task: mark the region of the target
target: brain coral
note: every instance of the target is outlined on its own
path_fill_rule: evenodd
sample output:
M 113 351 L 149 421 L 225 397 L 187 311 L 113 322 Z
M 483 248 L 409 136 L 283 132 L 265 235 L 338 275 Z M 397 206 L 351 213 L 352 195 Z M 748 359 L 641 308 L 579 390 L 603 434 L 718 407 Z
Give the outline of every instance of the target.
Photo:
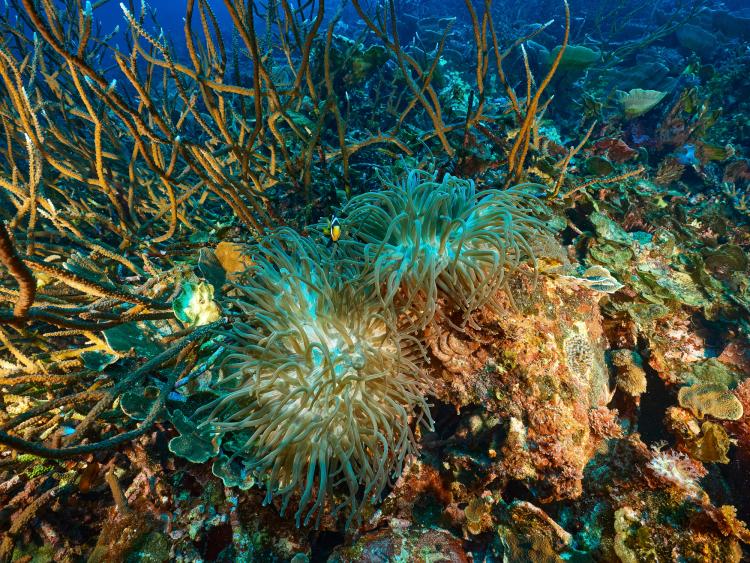
M 223 363 L 221 377 L 211 390 L 219 397 L 203 411 L 209 413 L 204 423 L 222 442 L 225 453 L 243 460 L 246 468 L 266 486 L 266 504 L 279 496 L 282 515 L 290 501 L 296 506 L 297 525 L 317 514 L 316 523 L 327 504 L 335 515 L 342 509 L 352 518 L 359 518 L 359 510 L 364 504 L 378 501 L 387 481 L 400 473 L 406 456 L 416 451 L 414 425 L 431 423 L 426 402 L 424 376 L 418 364 L 421 348 L 411 339 L 394 332 L 379 299 L 356 283 L 356 274 L 340 263 L 330 262 L 326 250 L 288 229 L 280 229 L 257 246 L 252 257 L 255 264 L 237 287 L 237 304 L 245 313 L 246 322 L 237 322 L 228 334 L 229 351 Z
M 364 263 L 373 285 L 381 289 L 381 296 L 386 304 L 395 304 L 414 315 L 411 326 L 422 328 L 436 315 L 439 295 L 444 297 L 452 308 L 462 312 L 466 320 L 470 313 L 489 303 L 499 289 L 507 288 L 509 276 L 523 261 L 536 262 L 533 246 L 547 230 L 544 223 L 535 216 L 541 206 L 529 190 L 519 186 L 506 190 L 488 190 L 477 192 L 474 182 L 447 175 L 439 181 L 437 174 L 414 169 L 403 182 L 387 185 L 383 191 L 366 193 L 353 198 L 342 211 L 349 236 L 340 243 L 351 256 Z

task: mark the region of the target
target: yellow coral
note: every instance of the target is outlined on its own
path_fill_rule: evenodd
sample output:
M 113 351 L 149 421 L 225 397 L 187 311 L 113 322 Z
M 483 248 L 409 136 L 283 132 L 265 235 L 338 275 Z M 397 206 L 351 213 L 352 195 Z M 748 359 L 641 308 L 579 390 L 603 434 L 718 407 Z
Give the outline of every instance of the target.
M 491 513 L 491 504 L 482 498 L 474 498 L 469 503 L 464 512 L 466 519 L 466 529 L 473 535 L 477 535 L 492 528 L 493 524 Z
M 614 350 L 611 356 L 612 363 L 616 369 L 617 375 L 617 387 L 626 393 L 634 397 L 638 397 L 646 391 L 647 386 L 646 373 L 638 364 L 633 352 L 629 350 Z
M 253 265 L 246 248 L 239 244 L 231 242 L 223 241 L 215 247 L 215 254 L 217 259 L 227 274 L 227 278 L 232 281 L 236 280 L 240 274 Z
M 714 383 L 699 383 L 693 385 L 680 388 L 678 395 L 679 404 L 684 408 L 691 410 L 696 417 L 700 419 L 707 415 L 724 420 L 739 420 L 743 415 L 743 405 L 725 385 Z
M 702 432 L 701 436 L 686 444 L 687 451 L 693 458 L 705 462 L 729 463 L 728 453 L 731 441 L 727 433 L 721 425 L 714 422 L 707 421 L 703 423 L 701 428 Z
M 614 525 L 615 529 L 614 550 L 617 556 L 622 563 L 638 563 L 638 557 L 636 553 L 626 545 L 626 541 L 629 536 L 631 525 L 639 523 L 640 519 L 638 515 L 632 508 L 626 506 L 616 510 Z

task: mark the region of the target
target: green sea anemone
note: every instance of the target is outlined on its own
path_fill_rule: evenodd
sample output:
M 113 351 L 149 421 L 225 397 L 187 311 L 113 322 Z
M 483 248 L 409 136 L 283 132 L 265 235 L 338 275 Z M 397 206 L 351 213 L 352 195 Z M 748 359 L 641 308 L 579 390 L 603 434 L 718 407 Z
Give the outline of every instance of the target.
M 266 504 L 280 496 L 282 515 L 290 501 L 297 505 L 296 520 L 307 524 L 313 515 L 319 520 L 327 501 L 334 515 L 342 509 L 352 518 L 359 519 L 361 506 L 378 501 L 387 482 L 400 474 L 406 457 L 416 451 L 415 426 L 432 424 L 425 398 L 426 384 L 420 365 L 421 347 L 412 338 L 393 332 L 390 317 L 376 296 L 358 283 L 356 270 L 330 260 L 330 252 L 289 229 L 279 229 L 260 243 L 252 254 L 254 264 L 237 287 L 237 304 L 249 320 L 235 323 L 228 335 L 229 343 L 220 378 L 211 389 L 219 398 L 202 410 L 209 413 L 203 425 L 220 438 L 226 453 L 244 464 L 266 488 Z
M 545 223 L 537 217 L 541 206 L 527 186 L 518 186 L 505 190 L 487 190 L 478 192 L 473 181 L 446 175 L 439 182 L 436 174 L 414 169 L 402 183 L 386 184 L 385 190 L 362 194 L 351 199 L 342 211 L 347 235 L 340 243 L 348 255 L 361 262 L 384 302 L 410 314 L 410 327 L 420 329 L 431 321 L 437 312 L 439 295 L 444 297 L 452 308 L 463 313 L 464 321 L 469 320 L 471 312 L 493 301 L 498 291 L 507 288 L 510 275 L 525 261 L 537 268 L 533 245 L 549 233 Z

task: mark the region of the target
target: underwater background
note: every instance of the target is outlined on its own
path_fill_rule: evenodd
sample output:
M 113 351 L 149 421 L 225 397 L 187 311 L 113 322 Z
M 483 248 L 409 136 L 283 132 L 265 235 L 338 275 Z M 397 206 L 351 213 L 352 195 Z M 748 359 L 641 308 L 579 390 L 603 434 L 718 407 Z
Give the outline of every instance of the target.
M 0 8 L 0 562 L 92 561 L 395 562 L 750 562 L 750 5 L 744 0 L 613 1 L 511 0 L 199 0 L 159 1 L 5 0 Z

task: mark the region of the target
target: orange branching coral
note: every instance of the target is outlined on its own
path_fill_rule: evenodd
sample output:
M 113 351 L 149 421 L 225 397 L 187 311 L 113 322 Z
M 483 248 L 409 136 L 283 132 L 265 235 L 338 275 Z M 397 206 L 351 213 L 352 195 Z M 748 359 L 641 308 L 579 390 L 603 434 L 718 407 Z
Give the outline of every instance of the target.
M 4 224 L 0 220 L 0 263 L 3 263 L 18 282 L 20 290 L 19 296 L 16 302 L 13 313 L 14 321 L 19 323 L 24 320 L 34 300 L 36 288 L 36 282 L 30 270 L 18 256 L 9 234 Z

